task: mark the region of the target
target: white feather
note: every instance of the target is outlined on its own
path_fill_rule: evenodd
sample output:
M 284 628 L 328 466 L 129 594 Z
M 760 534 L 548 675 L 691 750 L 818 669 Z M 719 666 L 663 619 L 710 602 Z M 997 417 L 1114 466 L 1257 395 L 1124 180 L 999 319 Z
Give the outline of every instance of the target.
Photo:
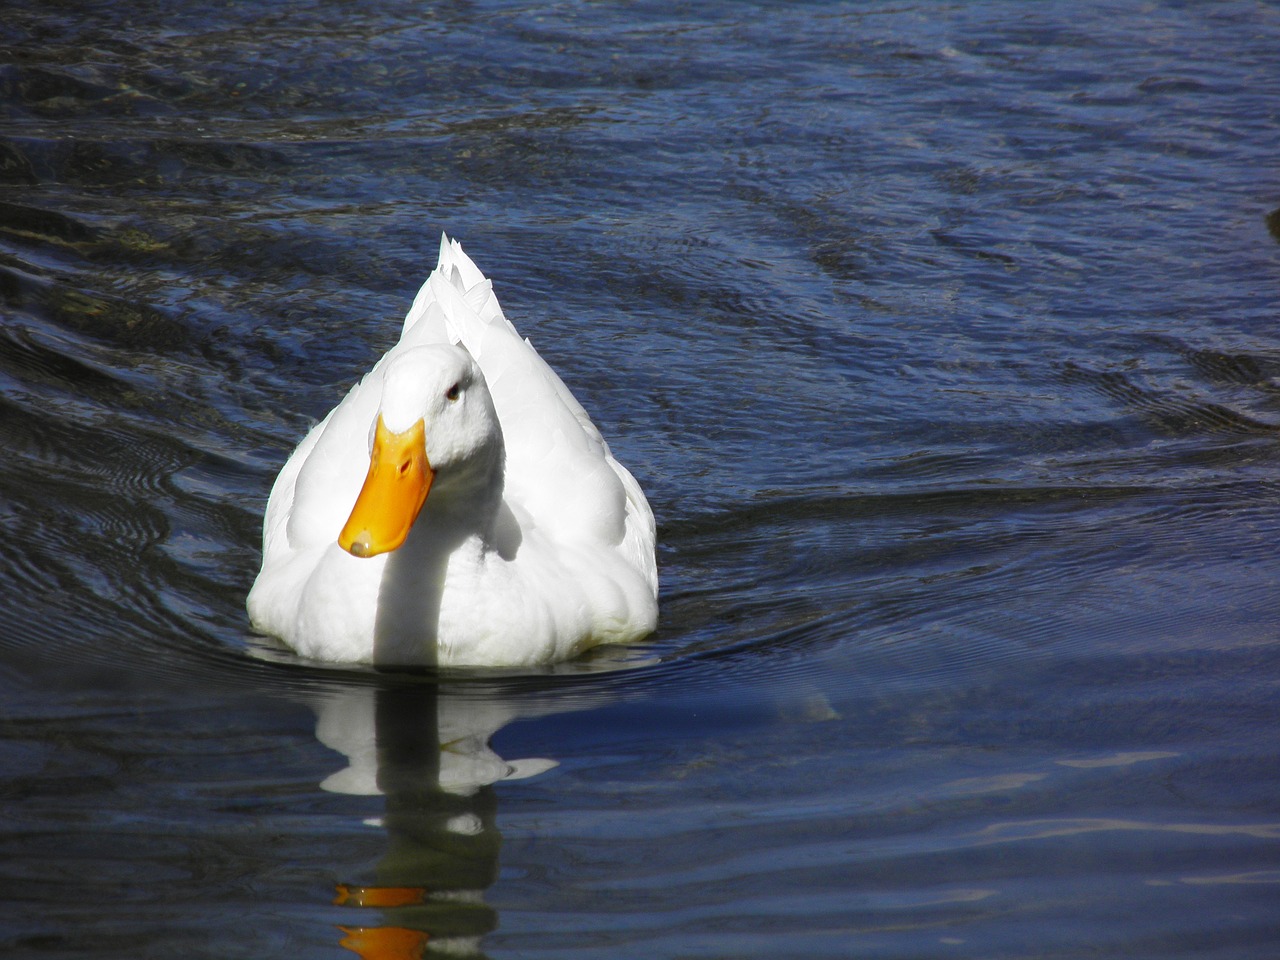
M 264 518 L 263 566 L 247 601 L 255 628 L 278 637 L 306 656 L 327 661 L 455 665 L 533 665 L 569 657 L 597 643 L 633 641 L 653 630 L 658 615 L 654 517 L 638 483 L 613 457 L 598 430 L 562 381 L 505 318 L 489 282 L 456 242 L 443 237 L 438 265 L 421 288 L 405 319 L 400 340 L 303 440 L 278 475 Z M 368 470 L 370 428 L 385 404 L 397 405 L 397 419 L 424 417 L 429 451 L 464 459 L 500 435 L 506 459 L 465 491 L 436 485 L 403 547 L 369 559 L 350 556 L 336 542 Z M 432 377 L 449 379 L 473 360 L 482 377 L 471 402 L 476 416 L 461 427 L 448 418 L 408 409 L 398 397 L 435 396 Z M 384 390 L 392 367 L 397 378 L 421 377 L 423 388 Z M 474 511 L 448 511 L 448 498 L 486 505 Z

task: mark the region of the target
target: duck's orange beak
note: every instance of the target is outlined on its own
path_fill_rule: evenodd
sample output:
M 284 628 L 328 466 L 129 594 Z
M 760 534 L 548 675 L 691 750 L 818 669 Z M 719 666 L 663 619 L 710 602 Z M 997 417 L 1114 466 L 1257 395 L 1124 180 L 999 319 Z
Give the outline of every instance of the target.
M 368 474 L 350 515 L 338 538 L 338 545 L 356 557 L 371 557 L 394 550 L 403 544 L 426 499 L 435 475 L 426 455 L 424 422 L 420 420 L 402 434 L 387 430 L 380 413 L 376 425 Z

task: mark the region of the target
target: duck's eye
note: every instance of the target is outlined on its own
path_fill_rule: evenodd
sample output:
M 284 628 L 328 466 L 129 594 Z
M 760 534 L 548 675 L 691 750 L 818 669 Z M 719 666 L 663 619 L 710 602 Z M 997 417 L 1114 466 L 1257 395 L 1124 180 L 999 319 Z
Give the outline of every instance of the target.
M 460 389 L 460 383 L 454 383 L 446 392 L 445 397 L 451 401 L 455 401 L 459 399 L 461 390 Z

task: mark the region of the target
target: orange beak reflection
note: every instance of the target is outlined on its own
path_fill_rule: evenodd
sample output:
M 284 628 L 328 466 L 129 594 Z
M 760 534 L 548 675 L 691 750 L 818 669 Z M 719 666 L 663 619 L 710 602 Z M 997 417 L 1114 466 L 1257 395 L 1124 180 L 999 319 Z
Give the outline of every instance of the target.
M 376 425 L 369 470 L 353 509 L 338 539 L 339 546 L 356 557 L 369 557 L 395 550 L 403 544 L 425 501 L 435 476 L 426 456 L 424 423 L 421 419 L 403 433 L 394 433 L 387 429 L 380 413 Z

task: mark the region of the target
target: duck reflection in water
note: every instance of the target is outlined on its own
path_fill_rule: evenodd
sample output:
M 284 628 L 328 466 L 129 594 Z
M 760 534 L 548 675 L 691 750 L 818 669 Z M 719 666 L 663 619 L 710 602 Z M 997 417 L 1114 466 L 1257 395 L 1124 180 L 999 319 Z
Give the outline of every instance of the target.
M 346 757 L 349 766 L 329 776 L 320 786 L 334 793 L 385 796 L 384 817 L 368 823 L 385 828 L 389 845 L 370 879 L 338 885 L 334 903 L 343 907 L 377 909 L 376 923 L 367 923 L 364 914 L 339 927 L 342 945 L 369 960 L 408 960 L 439 951 L 455 956 L 481 956 L 480 939 L 497 926 L 497 913 L 483 901 L 484 891 L 498 878 L 500 837 L 496 827 L 497 801 L 492 785 L 501 780 L 527 778 L 552 768 L 556 762 L 540 758 L 506 762 L 489 747 L 490 738 L 515 717 L 557 711 L 545 707 L 522 710 L 520 702 L 470 691 L 448 691 L 425 681 L 348 688 L 318 702 L 317 738 Z

